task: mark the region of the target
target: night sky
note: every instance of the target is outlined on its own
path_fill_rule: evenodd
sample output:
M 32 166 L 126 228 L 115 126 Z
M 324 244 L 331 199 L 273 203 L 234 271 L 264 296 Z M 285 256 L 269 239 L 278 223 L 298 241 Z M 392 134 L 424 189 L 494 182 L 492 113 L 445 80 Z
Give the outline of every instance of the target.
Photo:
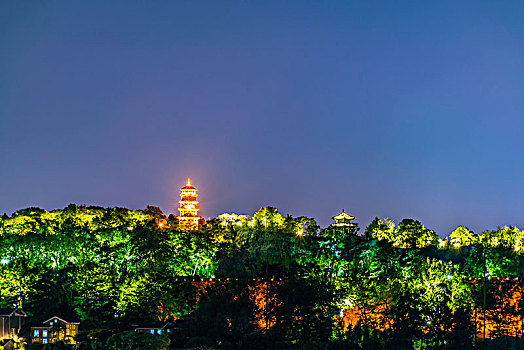
M 226 212 L 252 214 L 263 205 L 276 206 L 281 213 L 313 217 L 324 227 L 344 208 L 364 229 L 374 217 L 389 217 L 397 223 L 404 217 L 415 218 L 445 237 L 460 223 L 477 232 L 510 224 L 524 228 L 524 1 L 516 1 L 220 1 L 1 1 L 0 6 L 0 215 L 33 206 L 49 209 L 62 208 L 70 203 L 142 209 L 147 205 L 157 205 L 166 213 L 177 213 L 179 191 L 189 176 L 199 191 L 201 214 L 207 218 Z

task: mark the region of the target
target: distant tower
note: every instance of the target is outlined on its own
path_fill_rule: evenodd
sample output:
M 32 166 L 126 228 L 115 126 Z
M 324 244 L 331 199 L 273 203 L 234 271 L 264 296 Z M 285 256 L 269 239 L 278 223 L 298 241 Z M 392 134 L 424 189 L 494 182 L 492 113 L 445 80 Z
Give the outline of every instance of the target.
M 186 186 L 181 188 L 181 192 L 180 196 L 181 198 L 179 202 L 180 206 L 179 208 L 180 216 L 178 216 L 179 226 L 184 229 L 189 230 L 197 230 L 200 222 L 201 222 L 201 218 L 198 213 L 197 189 L 191 185 L 190 179 L 188 178 Z

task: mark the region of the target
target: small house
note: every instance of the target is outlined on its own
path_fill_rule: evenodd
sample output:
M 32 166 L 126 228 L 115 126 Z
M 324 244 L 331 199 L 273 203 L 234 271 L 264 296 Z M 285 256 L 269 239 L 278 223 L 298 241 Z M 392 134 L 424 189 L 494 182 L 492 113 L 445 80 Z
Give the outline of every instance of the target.
M 75 337 L 78 333 L 79 326 L 80 322 L 76 319 L 67 317 L 61 317 L 55 316 L 45 321 L 44 321 L 42 326 L 31 327 L 31 331 L 32 343 L 42 343 L 40 344 L 54 343 L 59 341 L 63 341 L 70 344 L 76 344 Z
M 25 312 L 18 308 L 0 308 L 0 339 L 12 339 L 18 336 L 18 334 L 24 323 L 27 316 Z

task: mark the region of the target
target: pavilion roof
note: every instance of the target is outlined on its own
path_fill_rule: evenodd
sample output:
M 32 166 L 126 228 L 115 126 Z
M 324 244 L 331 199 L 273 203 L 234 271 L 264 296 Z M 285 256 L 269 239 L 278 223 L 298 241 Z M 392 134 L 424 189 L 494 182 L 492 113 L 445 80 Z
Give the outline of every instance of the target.
M 342 212 L 339 214 L 333 217 L 334 220 L 342 220 L 346 219 L 347 220 L 352 220 L 356 218 L 344 212 L 346 211 L 342 210 Z

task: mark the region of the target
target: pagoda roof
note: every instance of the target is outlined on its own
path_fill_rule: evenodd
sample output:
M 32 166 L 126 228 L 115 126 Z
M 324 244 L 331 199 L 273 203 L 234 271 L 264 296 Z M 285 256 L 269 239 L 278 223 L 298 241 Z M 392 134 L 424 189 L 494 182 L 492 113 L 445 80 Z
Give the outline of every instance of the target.
M 189 177 L 187 183 L 185 184 L 187 185 L 181 188 L 182 189 L 189 189 L 196 190 L 196 188 L 191 185 L 191 182 Z
M 346 213 L 345 212 L 343 209 L 341 213 L 337 215 L 332 218 L 334 220 L 342 220 L 346 219 L 347 220 L 352 220 L 356 218 Z

